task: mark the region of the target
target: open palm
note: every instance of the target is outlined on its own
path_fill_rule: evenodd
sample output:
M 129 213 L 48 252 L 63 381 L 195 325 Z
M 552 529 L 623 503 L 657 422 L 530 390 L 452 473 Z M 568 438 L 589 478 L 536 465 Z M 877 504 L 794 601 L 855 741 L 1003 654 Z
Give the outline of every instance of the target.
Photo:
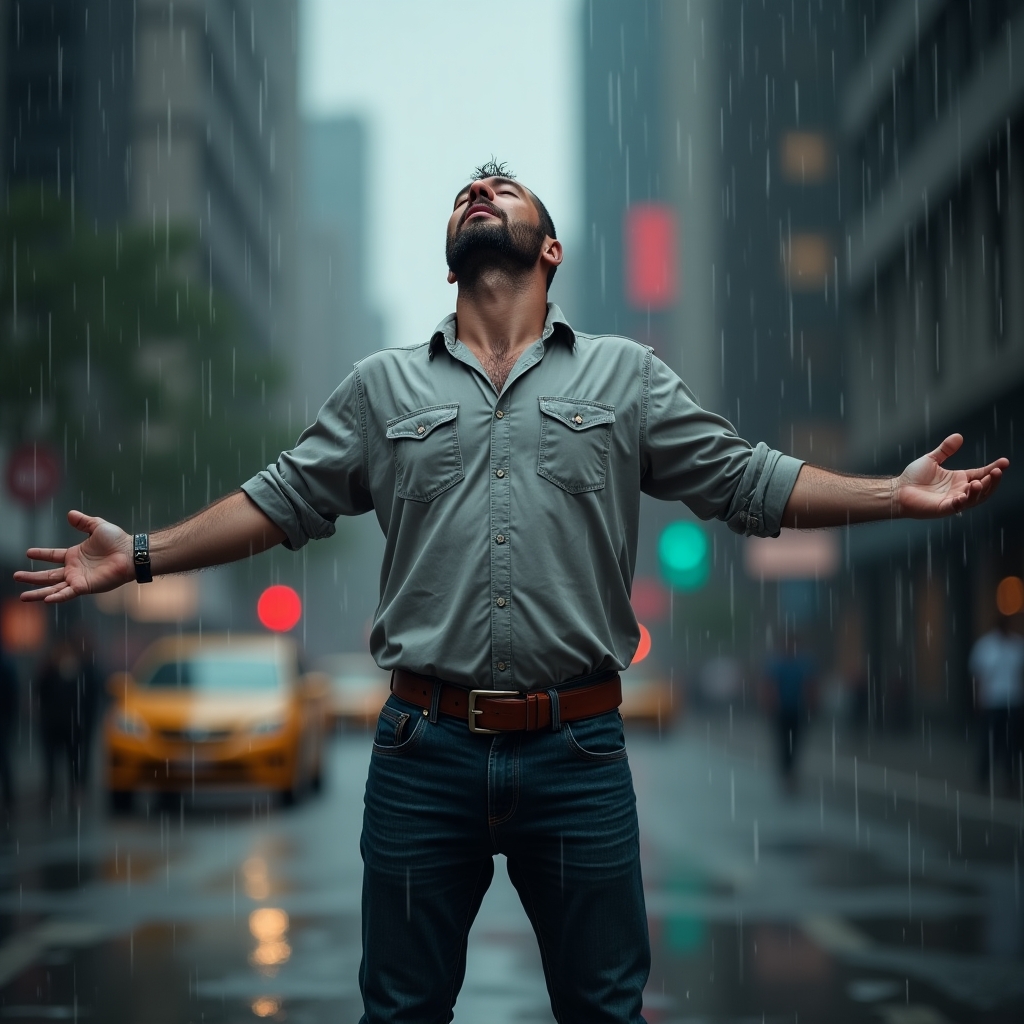
M 943 467 L 945 460 L 959 450 L 963 442 L 961 434 L 953 434 L 946 438 L 939 447 L 909 464 L 897 480 L 899 514 L 911 518 L 929 518 L 946 516 L 974 506 L 989 496 L 998 484 L 1003 472 L 1010 463 L 1003 457 L 982 468 L 966 470 L 950 470 Z
M 26 552 L 30 560 L 57 563 L 55 568 L 34 571 L 24 570 L 14 573 L 17 582 L 33 584 L 37 588 L 22 593 L 21 600 L 61 603 L 79 596 L 112 590 L 134 578 L 130 536 L 117 526 L 98 517 L 90 517 L 76 510 L 68 513 L 69 525 L 89 535 L 81 544 L 66 548 L 31 548 Z

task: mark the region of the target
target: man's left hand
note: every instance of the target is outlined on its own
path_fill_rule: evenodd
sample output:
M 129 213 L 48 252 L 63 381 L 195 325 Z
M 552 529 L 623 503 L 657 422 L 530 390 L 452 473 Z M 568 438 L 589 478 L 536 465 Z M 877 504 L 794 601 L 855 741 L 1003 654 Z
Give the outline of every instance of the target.
M 961 434 L 951 434 L 933 451 L 913 461 L 895 481 L 894 510 L 898 516 L 921 519 L 938 518 L 961 512 L 982 502 L 993 493 L 1009 463 L 1008 459 L 1000 458 L 981 468 L 965 470 L 948 470 L 943 465 L 946 459 L 958 451 L 964 442 Z

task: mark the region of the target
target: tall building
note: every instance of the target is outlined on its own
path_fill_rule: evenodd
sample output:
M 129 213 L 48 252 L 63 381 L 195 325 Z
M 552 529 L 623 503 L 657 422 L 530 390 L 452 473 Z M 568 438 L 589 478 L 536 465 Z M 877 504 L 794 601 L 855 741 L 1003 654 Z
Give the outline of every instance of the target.
M 368 248 L 368 131 L 363 119 L 351 117 L 307 118 L 301 122 L 301 156 L 298 242 L 300 263 L 298 333 L 290 354 L 293 371 L 289 386 L 296 430 L 313 420 L 322 404 L 358 360 L 382 346 L 382 321 L 369 302 L 366 252 Z M 371 515 L 339 519 L 336 538 L 317 550 L 303 577 L 306 602 L 305 645 L 311 657 L 340 652 L 366 651 L 368 627 L 379 599 L 378 581 L 383 551 L 383 537 L 375 516 Z
M 648 345 L 679 373 L 704 406 L 728 417 L 743 437 L 830 465 L 844 457 L 844 411 L 840 311 L 844 309 L 839 271 L 842 220 L 840 148 L 834 129 L 844 66 L 844 23 L 838 4 L 798 15 L 792 5 L 757 1 L 618 4 L 612 0 L 587 0 L 583 11 L 586 201 L 585 329 L 623 332 Z M 692 663 L 728 650 L 758 656 L 765 644 L 764 624 L 783 618 L 809 620 L 821 606 L 820 584 L 789 581 L 765 603 L 761 583 L 744 572 L 744 544 L 718 523 L 710 527 L 713 569 L 703 607 L 688 609 L 680 623 L 716 608 L 716 622 L 694 630 L 694 645 L 675 629 L 675 659 Z M 645 501 L 637 577 L 657 576 L 656 540 L 665 522 L 689 515 L 677 507 Z
M 1013 458 L 1024 396 L 1024 294 L 1012 283 L 1024 279 L 1024 67 L 1014 52 L 1014 41 L 1024 37 L 1024 3 L 949 0 L 884 5 L 867 0 L 849 5 L 852 70 L 843 91 L 840 122 L 851 157 L 844 249 L 850 299 L 847 338 L 849 465 L 875 473 L 896 472 L 956 430 L 965 436 L 964 452 L 953 464 L 982 464 L 1001 454 Z M 848 628 L 860 638 L 873 715 L 907 723 L 921 715 L 960 719 L 974 705 L 966 663 L 970 643 L 994 619 L 996 583 L 1024 570 L 1024 484 L 1012 467 L 995 498 L 982 509 L 944 523 L 901 522 L 862 529 L 850 535 L 855 597 L 847 603 Z
M 296 176 L 297 5 L 291 0 L 257 3 L 253 0 L 41 0 L 33 3 L 5 0 L 2 10 L 4 51 L 3 172 L 5 183 L 38 182 L 53 186 L 83 213 L 103 223 L 131 220 L 164 231 L 170 224 L 191 226 L 202 238 L 203 279 L 226 292 L 243 312 L 252 338 L 267 346 L 282 341 L 291 330 Z

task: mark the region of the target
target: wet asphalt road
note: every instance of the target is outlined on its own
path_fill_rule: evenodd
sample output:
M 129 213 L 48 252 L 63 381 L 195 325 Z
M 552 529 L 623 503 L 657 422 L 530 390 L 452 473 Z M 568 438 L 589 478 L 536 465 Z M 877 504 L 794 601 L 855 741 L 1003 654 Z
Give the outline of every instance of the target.
M 645 1017 L 655 1022 L 879 1022 L 911 1024 L 1024 1020 L 1024 918 L 1020 893 L 1021 825 L 1017 801 L 961 794 L 950 787 L 826 754 L 808 758 L 799 797 L 782 794 L 755 730 L 731 729 L 721 720 L 691 721 L 667 736 L 632 730 L 628 741 L 638 798 L 654 961 L 645 1001 Z M 355 1022 L 359 1017 L 359 823 L 370 744 L 364 734 L 343 734 L 333 741 L 326 792 L 291 810 L 276 810 L 254 799 L 206 800 L 189 809 L 141 808 L 130 818 L 110 818 L 93 804 L 56 808 L 51 820 L 25 807 L 0 841 L 0 1021 L 77 1020 L 119 1024 L 252 1021 Z M 467 979 L 455 1011 L 458 1024 L 551 1021 L 535 940 L 501 865 L 471 935 Z

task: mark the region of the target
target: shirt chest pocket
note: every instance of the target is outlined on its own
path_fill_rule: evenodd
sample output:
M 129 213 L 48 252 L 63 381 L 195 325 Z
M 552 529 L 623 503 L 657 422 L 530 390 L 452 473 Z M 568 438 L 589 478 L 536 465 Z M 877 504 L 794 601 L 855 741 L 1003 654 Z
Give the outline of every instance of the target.
M 613 425 L 615 418 L 614 407 L 589 401 L 557 397 L 541 397 L 539 401 L 541 420 L 538 466 L 538 474 L 571 494 L 602 489 L 605 485 Z
M 428 407 L 387 421 L 386 436 L 391 442 L 395 461 L 397 494 L 400 498 L 427 503 L 465 478 L 457 428 L 458 403 L 448 405 Z

